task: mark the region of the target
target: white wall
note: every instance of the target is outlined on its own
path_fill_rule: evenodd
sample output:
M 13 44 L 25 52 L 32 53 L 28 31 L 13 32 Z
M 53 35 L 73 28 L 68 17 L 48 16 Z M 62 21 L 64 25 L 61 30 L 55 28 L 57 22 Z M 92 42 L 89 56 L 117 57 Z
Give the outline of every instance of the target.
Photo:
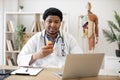
M 18 2 L 16 1 L 18 0 L 0 0 L 0 31 L 1 29 L 0 34 L 0 65 L 3 64 L 4 56 L 4 46 L 3 48 L 4 42 L 4 35 L 5 37 L 4 30 L 4 12 L 7 11 L 16 11 L 17 10 L 17 6 L 16 8 Z
M 56 7 L 63 11 L 65 13 L 69 14 L 69 31 L 78 41 L 81 47 L 82 47 L 82 42 L 81 35 L 82 37 L 82 32 L 79 32 L 78 34 L 78 16 L 83 15 L 85 15 L 87 11 L 86 7 L 88 0 L 19 0 L 21 2 L 18 4 L 22 4 L 24 7 L 24 11 L 28 12 L 31 11 L 39 12 L 43 13 L 46 8 L 51 7 Z M 96 46 L 95 52 L 103 52 L 107 54 L 105 55 L 110 55 L 114 56 L 115 54 L 115 50 L 117 47 L 116 43 L 109 44 L 105 39 L 104 35 L 103 37 L 102 29 L 104 28 L 108 29 L 107 20 L 114 20 L 114 12 L 112 11 L 116 10 L 120 15 L 120 8 L 119 10 L 120 4 L 119 6 L 120 0 L 89 0 L 91 2 L 92 6 L 92 12 L 96 14 L 98 16 L 99 22 L 99 41 L 97 45 Z M 18 2 L 17 2 L 18 0 L 5 0 L 5 11 L 17 11 L 17 6 Z M 0 46 L 0 52 L 2 48 Z M 80 36 L 78 37 L 77 35 L 79 34 Z M 1 29 L 1 25 L 0 28 L 1 30 L 3 27 Z M 0 41 L 0 42 L 4 42 L 2 41 Z M 1 20 L 0 23 L 2 22 Z M 3 36 L 3 31 L 2 34 Z
M 3 11 L 4 11 L 3 4 L 3 0 L 0 0 L 0 31 L 1 29 L 0 34 L 0 65 L 4 63 L 2 62 L 3 58 L 3 53 L 4 49 L 3 51 L 4 47 L 3 49 L 3 44 L 4 34 L 3 36 L 4 31 L 3 24 L 4 18 L 3 14 L 4 16 Z
M 0 26 L 2 26 L 2 1 L 0 1 Z M 2 63 L 1 59 L 2 61 L 2 45 L 0 45 L 0 57 L 1 61 L 0 59 L 0 65 Z M 0 39 L 2 39 L 2 35 L 1 34 Z M 3 27 L 0 27 L 0 31 L 2 28 Z M 1 44 L 2 44 L 1 40 L 0 43 Z

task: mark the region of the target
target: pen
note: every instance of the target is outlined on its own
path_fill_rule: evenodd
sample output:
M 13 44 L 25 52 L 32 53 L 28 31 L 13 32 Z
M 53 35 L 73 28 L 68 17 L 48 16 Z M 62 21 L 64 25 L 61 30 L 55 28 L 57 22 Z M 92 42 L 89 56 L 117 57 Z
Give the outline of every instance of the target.
M 26 72 L 28 72 L 28 68 L 27 67 Z

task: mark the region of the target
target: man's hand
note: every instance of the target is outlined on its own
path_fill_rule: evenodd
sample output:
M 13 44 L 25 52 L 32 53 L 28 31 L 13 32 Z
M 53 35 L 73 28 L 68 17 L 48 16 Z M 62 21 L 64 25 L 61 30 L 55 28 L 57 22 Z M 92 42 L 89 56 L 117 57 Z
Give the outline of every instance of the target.
M 47 45 L 40 49 L 40 50 L 37 54 L 39 55 L 37 57 L 39 58 L 37 59 L 45 57 L 51 54 L 52 52 L 53 54 L 53 45 L 51 41 L 49 41 L 48 40 Z
M 45 57 L 51 54 L 52 52 L 53 54 L 53 45 L 51 41 L 48 41 L 47 45 L 41 48 L 37 53 L 33 54 L 31 59 L 30 64 L 31 64 L 38 59 L 44 58 Z
M 52 52 L 53 54 L 53 45 L 51 41 L 48 41 L 47 45 L 41 49 L 40 54 L 41 52 L 40 56 L 42 56 L 40 58 L 46 57 L 46 56 L 51 54 Z

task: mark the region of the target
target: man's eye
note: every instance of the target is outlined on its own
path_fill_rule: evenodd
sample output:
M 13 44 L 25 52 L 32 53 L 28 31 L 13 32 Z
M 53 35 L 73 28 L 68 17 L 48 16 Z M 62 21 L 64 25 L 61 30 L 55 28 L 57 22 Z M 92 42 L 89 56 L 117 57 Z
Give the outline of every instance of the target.
M 54 23 L 60 23 L 58 21 Z
M 47 21 L 48 23 L 52 23 L 52 21 Z
M 59 23 L 61 21 L 55 21 L 55 23 Z

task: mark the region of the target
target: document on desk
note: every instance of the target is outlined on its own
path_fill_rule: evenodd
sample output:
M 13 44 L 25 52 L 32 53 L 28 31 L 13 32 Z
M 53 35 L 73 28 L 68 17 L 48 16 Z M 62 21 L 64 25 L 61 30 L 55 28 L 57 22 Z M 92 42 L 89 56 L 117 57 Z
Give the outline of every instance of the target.
M 40 68 L 36 67 L 38 68 L 31 67 L 33 68 L 29 67 L 31 68 L 26 68 L 22 67 L 12 72 L 11 73 L 11 74 L 22 75 L 28 75 L 35 76 L 43 70 L 43 68 Z

